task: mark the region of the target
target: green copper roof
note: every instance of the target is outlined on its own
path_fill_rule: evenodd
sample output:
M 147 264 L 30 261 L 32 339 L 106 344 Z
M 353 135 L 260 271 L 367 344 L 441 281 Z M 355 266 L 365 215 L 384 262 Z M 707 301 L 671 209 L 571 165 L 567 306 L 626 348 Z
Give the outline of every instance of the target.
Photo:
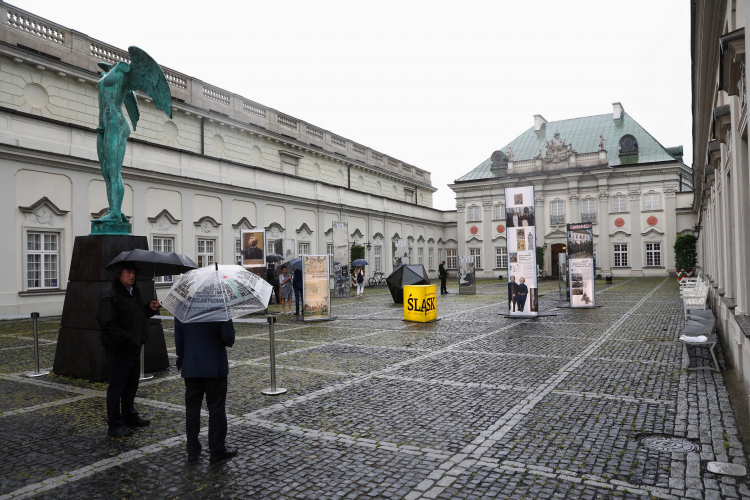
M 579 153 L 595 152 L 599 150 L 599 135 L 605 138 L 604 149 L 608 151 L 608 165 L 613 166 L 675 160 L 658 141 L 657 141 L 631 117 L 623 111 L 623 118 L 615 121 L 612 114 L 607 114 L 549 122 L 538 132 L 532 127 L 501 149 L 507 154 L 509 147 L 513 147 L 514 161 L 531 160 L 541 148 L 543 156 L 546 152 L 545 143 L 553 138 L 557 131 L 563 140 Z M 489 158 L 470 172 L 456 180 L 456 182 L 484 179 L 494 177 L 490 170 L 491 160 Z M 639 148 L 638 156 L 619 157 L 620 139 L 628 133 L 636 138 Z

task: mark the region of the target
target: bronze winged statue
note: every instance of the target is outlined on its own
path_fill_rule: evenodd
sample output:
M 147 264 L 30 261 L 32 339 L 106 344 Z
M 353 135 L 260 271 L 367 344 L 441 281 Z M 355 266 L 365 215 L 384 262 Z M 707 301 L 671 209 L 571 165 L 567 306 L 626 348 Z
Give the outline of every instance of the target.
M 105 216 L 92 222 L 100 223 L 109 222 L 112 227 L 122 223 L 129 224 L 127 218 L 121 211 L 124 194 L 124 188 L 121 172 L 130 130 L 122 109 L 124 104 L 131 121 L 133 130 L 136 129 L 140 114 L 135 92 L 139 89 L 152 98 L 155 105 L 171 118 L 172 114 L 171 93 L 163 71 L 153 58 L 138 47 L 132 46 L 128 49 L 131 59 L 130 63 L 122 61 L 113 65 L 100 61 L 97 65 L 104 70 L 98 84 L 99 110 L 99 125 L 97 129 L 97 150 L 102 172 L 106 185 L 109 210 Z M 111 228 L 93 232 L 113 234 L 120 232 Z

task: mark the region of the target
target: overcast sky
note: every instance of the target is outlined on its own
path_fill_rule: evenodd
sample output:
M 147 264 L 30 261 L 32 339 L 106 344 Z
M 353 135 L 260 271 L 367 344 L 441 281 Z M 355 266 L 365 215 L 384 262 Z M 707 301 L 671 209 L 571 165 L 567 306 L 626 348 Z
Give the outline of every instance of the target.
M 573 1 L 490 1 L 486 2 L 386 1 L 369 2 L 249 1 L 214 0 L 209 2 L 133 0 L 120 4 L 98 0 L 13 0 L 11 4 L 118 47 L 141 46 L 161 64 L 329 130 L 432 173 L 435 208 L 455 209 L 454 194 L 447 186 L 533 125 L 533 114 L 541 114 L 550 121 L 612 112 L 611 102 L 621 101 L 626 111 L 665 146 L 684 145 L 686 164 L 691 165 L 690 26 L 689 3 L 677 0 L 631 0 L 627 2 Z

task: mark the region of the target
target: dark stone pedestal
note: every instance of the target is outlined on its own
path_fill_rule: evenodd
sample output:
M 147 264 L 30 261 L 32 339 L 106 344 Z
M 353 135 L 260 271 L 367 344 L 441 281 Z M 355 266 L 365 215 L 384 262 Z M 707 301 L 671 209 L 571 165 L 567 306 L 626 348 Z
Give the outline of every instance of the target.
M 112 285 L 114 274 L 103 269 L 119 252 L 136 249 L 148 249 L 147 237 L 127 235 L 92 235 L 76 237 L 71 264 L 53 370 L 55 374 L 97 381 L 107 380 L 107 365 L 105 352 L 101 342 L 96 316 L 100 293 Z M 145 348 L 145 372 L 167 369 L 169 362 L 161 320 L 150 319 L 148 339 Z M 141 291 L 144 300 L 149 301 L 156 297 L 151 277 L 139 276 L 136 285 Z

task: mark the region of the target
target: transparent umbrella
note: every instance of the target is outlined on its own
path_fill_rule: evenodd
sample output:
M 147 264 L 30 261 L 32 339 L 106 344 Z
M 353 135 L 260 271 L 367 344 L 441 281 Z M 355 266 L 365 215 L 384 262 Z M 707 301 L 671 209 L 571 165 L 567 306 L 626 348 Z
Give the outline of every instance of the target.
M 224 321 L 267 309 L 273 287 L 264 280 L 237 265 L 214 265 L 188 272 L 180 276 L 162 302 L 162 306 L 172 313 L 175 317 L 184 323 Z

